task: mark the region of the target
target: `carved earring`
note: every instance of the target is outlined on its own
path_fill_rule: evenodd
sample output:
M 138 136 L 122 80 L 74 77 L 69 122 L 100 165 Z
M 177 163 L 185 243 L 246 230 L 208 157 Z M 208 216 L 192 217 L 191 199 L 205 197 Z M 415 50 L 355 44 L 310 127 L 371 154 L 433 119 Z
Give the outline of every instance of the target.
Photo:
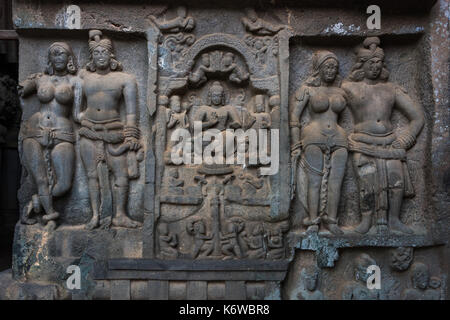
M 110 66 L 111 70 L 116 70 L 118 66 L 118 62 L 117 64 L 116 60 L 112 59 L 111 60 Z
M 51 62 L 49 60 L 47 67 L 47 74 L 52 75 L 54 74 L 54 70 Z
M 71 72 L 72 74 L 76 72 L 76 68 L 74 62 L 74 60 L 72 56 L 70 56 L 68 60 L 67 66 L 66 67 L 70 74 Z

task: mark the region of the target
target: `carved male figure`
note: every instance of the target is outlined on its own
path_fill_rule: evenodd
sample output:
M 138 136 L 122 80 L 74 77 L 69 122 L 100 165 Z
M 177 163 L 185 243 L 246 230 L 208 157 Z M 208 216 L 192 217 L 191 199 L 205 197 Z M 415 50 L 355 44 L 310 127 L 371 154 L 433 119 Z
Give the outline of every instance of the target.
M 194 236 L 194 246 L 192 254 L 192 258 L 196 259 L 199 255 L 206 256 L 210 255 L 213 250 L 213 245 L 209 242 L 205 242 L 214 238 L 210 235 L 206 235 L 206 227 L 204 221 L 200 219 L 198 220 L 193 220 L 187 224 L 187 229 L 188 233 Z
M 291 147 L 293 163 L 293 183 L 297 182 L 297 197 L 303 203 L 308 215 L 303 222 L 309 232 L 318 232 L 320 222 L 324 222 L 332 234 L 339 234 L 343 233 L 337 225 L 337 219 L 338 207 L 347 158 L 347 137 L 345 131 L 338 123 L 338 117 L 347 105 L 345 93 L 340 87 L 340 81 L 338 77 L 338 58 L 331 52 L 323 50 L 313 53 L 313 70 L 311 75 L 301 87 L 296 91 L 294 99 L 291 103 L 290 120 L 291 135 L 292 139 Z M 302 114 L 308 108 L 310 119 L 308 124 L 301 126 L 300 121 Z M 306 184 L 300 179 L 306 175 Z M 300 189 L 303 185 L 307 185 L 306 190 Z
M 251 259 L 264 259 L 266 255 L 266 248 L 264 238 L 264 229 L 262 223 L 257 223 L 253 228 L 250 234 L 245 236 L 245 240 L 249 249 L 248 252 L 248 257 Z
M 230 139 L 229 143 L 227 146 L 226 131 L 227 128 L 236 129 L 242 126 L 241 124 L 238 113 L 234 107 L 230 105 L 226 105 L 225 92 L 224 87 L 216 80 L 209 89 L 208 94 L 208 105 L 204 105 L 199 107 L 194 115 L 193 120 L 202 122 L 202 130 L 209 129 L 216 129 L 220 131 L 223 137 L 224 148 L 227 157 L 233 155 L 235 150 L 232 145 L 234 142 Z M 202 155 L 202 149 L 199 148 L 205 145 L 194 146 L 194 152 L 199 155 Z M 207 141 L 206 144 L 210 144 Z
M 171 133 L 178 129 L 189 129 L 189 122 L 185 109 L 183 112 L 180 98 L 177 94 L 170 97 L 170 108 L 167 112 L 167 117 L 166 115 L 167 123 L 167 145 L 165 154 L 165 158 L 166 164 L 172 164 L 171 156 L 172 150 L 174 146 L 179 141 L 171 141 Z M 184 149 L 180 148 L 180 158 L 182 155 L 182 150 Z
M 159 241 L 159 248 L 161 258 L 175 259 L 178 255 L 178 251 L 176 248 L 178 244 L 178 239 L 176 234 L 170 233 L 169 228 L 167 223 L 161 223 L 158 225 Z
M 37 194 L 32 196 L 32 200 L 27 206 L 21 219 L 22 223 L 32 224 L 37 221 L 29 217 L 32 211 L 40 212 L 42 207 L 45 213 L 42 218 L 45 223 L 57 219 L 60 214 L 54 210 L 53 198 L 60 196 L 67 192 L 71 187 L 74 170 L 75 153 L 74 148 L 75 137 L 72 124 L 69 118 L 75 95 L 78 95 L 75 77 L 77 70 L 75 57 L 69 45 L 63 42 L 55 42 L 48 48 L 48 67 L 44 74 L 36 74 L 29 77 L 20 84 L 19 91 L 24 99 L 36 92 L 39 102 L 39 111 L 32 115 L 22 126 L 19 138 L 22 142 L 23 150 L 22 162 L 35 183 L 37 188 Z
M 86 103 L 85 111 L 81 112 L 81 102 L 74 111 L 74 118 L 82 124 L 79 133 L 81 158 L 88 177 L 88 186 L 93 216 L 86 228 L 91 229 L 99 226 L 100 197 L 108 186 L 109 170 L 113 176 L 113 190 L 114 216 L 111 223 L 115 226 L 133 228 L 140 226 L 140 223 L 129 218 L 126 213 L 130 177 L 136 177 L 131 174 L 132 168 L 137 166 L 135 151 L 141 147 L 139 142 L 140 132 L 137 126 L 137 84 L 134 76 L 123 72 L 121 64 L 115 59 L 112 43 L 109 39 L 103 38 L 101 31 L 93 30 L 90 34 L 89 48 L 91 56 L 91 60 L 81 74 L 83 99 Z M 121 99 L 123 99 L 125 106 L 126 122 L 121 121 L 120 115 Z
M 389 223 L 389 229 L 412 234 L 412 230 L 401 222 L 400 217 L 401 206 L 404 196 L 413 194 L 413 191 L 406 163 L 406 151 L 413 146 L 424 124 L 424 115 L 420 105 L 408 96 L 405 90 L 396 84 L 387 81 L 389 72 L 384 68 L 384 51 L 379 47 L 380 41 L 378 37 L 369 37 L 363 42 L 364 48 L 360 48 L 357 54 L 357 60 L 348 81 L 344 82 L 342 86 L 348 97 L 349 106 L 354 120 L 354 132 L 348 137 L 349 149 L 352 153 L 352 158 L 358 181 L 360 197 L 360 208 L 362 215 L 362 220 L 356 231 L 365 234 L 371 227 L 373 211 L 377 214 L 376 221 L 382 230 Z M 405 115 L 410 123 L 399 136 L 394 131 L 394 127 L 391 121 L 392 113 L 395 108 Z
M 317 266 L 311 265 L 302 270 L 301 274 L 303 282 L 303 288 L 297 296 L 299 300 L 323 300 L 324 298 L 323 294 L 319 289 L 318 291 L 318 286 L 320 270 Z
M 222 252 L 229 258 L 235 256 L 239 258 L 243 257 L 243 253 L 239 243 L 239 238 L 238 240 L 239 232 L 243 230 L 236 224 L 232 222 L 228 222 L 226 225 L 226 233 L 221 235 L 222 248 Z
M 211 68 L 211 61 L 209 53 L 203 53 L 201 56 L 200 60 L 200 64 L 189 76 L 190 81 L 198 85 L 202 84 L 207 81 L 206 73 L 215 71 Z
M 187 15 L 187 10 L 185 6 L 181 6 L 177 8 L 177 17 L 167 21 L 160 21 L 155 18 L 152 14 L 150 18 L 158 27 L 161 31 L 169 33 L 173 33 L 185 31 L 188 32 L 193 30 L 195 26 L 195 23 L 193 18 Z
M 234 54 L 230 52 L 226 52 L 223 57 L 222 60 L 222 68 L 221 72 L 228 73 L 226 72 L 231 72 L 229 77 L 230 81 L 234 82 L 238 84 L 248 79 L 249 75 L 246 71 L 239 67 L 234 61 Z
M 253 8 L 245 8 L 246 16 L 242 18 L 242 22 L 246 29 L 248 31 L 257 35 L 273 35 L 282 30 L 286 26 L 278 25 L 274 25 L 259 18 Z

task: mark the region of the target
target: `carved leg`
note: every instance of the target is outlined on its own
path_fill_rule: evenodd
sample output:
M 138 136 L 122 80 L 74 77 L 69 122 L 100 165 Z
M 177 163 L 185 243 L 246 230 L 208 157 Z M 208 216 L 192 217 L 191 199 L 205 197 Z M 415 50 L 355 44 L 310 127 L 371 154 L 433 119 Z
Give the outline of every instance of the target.
M 322 179 L 322 175 L 307 168 L 308 188 L 308 206 L 309 222 L 308 220 L 303 224 L 309 225 L 307 229 L 308 232 L 317 232 L 318 230 L 319 219 L 318 214 L 319 208 L 320 190 Z M 323 165 L 323 155 L 321 150 L 318 146 L 312 145 L 308 145 L 305 150 L 305 159 L 308 164 L 318 171 L 322 171 Z
M 95 142 L 89 140 L 85 138 L 80 138 L 80 153 L 83 165 L 86 171 L 88 178 L 88 187 L 89 193 L 92 212 L 92 217 L 90 222 L 86 226 L 87 230 L 91 230 L 99 226 L 99 215 L 100 199 L 98 178 L 96 156 L 95 158 L 96 150 Z
M 353 163 L 358 183 L 360 206 L 360 211 L 362 216 L 360 224 L 353 230 L 357 232 L 363 234 L 367 233 L 372 225 L 372 218 L 375 207 L 375 200 L 374 187 L 375 181 L 376 167 L 374 163 L 366 159 L 364 160 L 361 159 L 362 155 L 354 152 L 353 157 Z
M 389 210 L 388 214 L 389 220 L 389 226 L 391 230 L 394 230 L 409 234 L 414 233 L 411 229 L 401 222 L 400 218 L 401 206 L 403 201 L 404 193 L 404 181 L 402 164 L 400 160 L 390 160 L 386 163 L 388 175 L 389 191 Z
M 52 194 L 55 198 L 64 194 L 71 188 L 74 170 L 74 166 L 75 154 L 74 148 L 72 144 L 67 142 L 63 142 L 55 146 L 51 154 L 53 166 L 56 178 L 56 182 L 52 190 Z
M 128 217 L 126 213 L 127 211 L 127 205 L 129 193 L 128 167 L 126 154 L 118 156 L 114 156 L 108 155 L 107 160 L 108 165 L 113 173 L 114 179 L 113 193 L 114 215 L 112 222 L 113 225 L 120 227 L 131 228 L 135 228 L 143 225 L 141 223 L 133 220 Z
M 49 221 L 59 217 L 59 213 L 56 212 L 53 207 L 52 196 L 50 195 L 49 184 L 47 176 L 47 166 L 41 145 L 35 140 L 30 138 L 23 141 L 23 158 L 25 166 L 33 178 L 38 190 L 38 197 L 40 205 L 42 206 L 46 214 L 43 217 L 44 221 Z
M 114 190 L 113 192 L 114 196 L 115 210 L 115 215 L 112 221 L 112 224 L 119 227 L 131 228 L 135 228 L 143 225 L 142 224 L 129 218 L 126 214 L 126 207 L 128 199 L 128 186 L 114 186 Z
M 346 166 L 347 158 L 347 150 L 344 148 L 340 148 L 333 153 L 331 157 L 331 166 L 328 183 L 327 216 L 327 226 L 330 232 L 334 234 L 339 235 L 343 234 L 342 230 L 337 226 L 337 214 L 338 208 L 341 192 L 341 188 Z

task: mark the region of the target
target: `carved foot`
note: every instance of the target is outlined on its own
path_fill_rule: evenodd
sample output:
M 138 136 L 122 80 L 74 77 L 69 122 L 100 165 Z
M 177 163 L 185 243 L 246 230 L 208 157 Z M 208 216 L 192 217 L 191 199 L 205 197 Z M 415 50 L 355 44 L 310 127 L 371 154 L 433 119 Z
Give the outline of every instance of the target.
M 407 234 L 413 234 L 413 230 L 404 224 L 398 219 L 390 219 L 390 223 L 389 225 L 391 230 L 396 231 L 398 231 Z
M 51 220 L 46 224 L 45 229 L 48 231 L 52 231 L 56 229 L 56 222 L 52 220 Z
M 361 234 L 364 234 L 368 232 L 371 226 L 372 222 L 372 217 L 371 212 L 365 212 L 363 213 L 362 214 L 362 219 L 360 223 L 354 230 L 355 231 Z
M 33 210 L 33 204 L 31 200 L 26 206 L 24 209 L 24 211 L 21 218 L 21 223 L 27 225 L 32 225 L 37 223 L 37 220 L 29 217 L 31 213 Z
M 94 215 L 88 224 L 86 224 L 85 228 L 88 230 L 92 230 L 98 227 L 99 225 L 99 219 L 97 215 Z
M 142 223 L 135 221 L 122 214 L 115 215 L 117 216 L 113 218 L 112 223 L 114 226 L 128 228 L 136 228 L 142 226 Z
M 44 222 L 48 222 L 56 219 L 59 217 L 59 213 L 55 211 L 52 212 L 43 216 L 42 218 Z
M 332 234 L 337 235 L 343 235 L 344 233 L 338 226 L 336 223 L 329 223 L 328 225 L 327 223 L 327 228 Z
M 319 229 L 318 225 L 312 225 L 308 227 L 306 231 L 306 233 L 317 233 Z

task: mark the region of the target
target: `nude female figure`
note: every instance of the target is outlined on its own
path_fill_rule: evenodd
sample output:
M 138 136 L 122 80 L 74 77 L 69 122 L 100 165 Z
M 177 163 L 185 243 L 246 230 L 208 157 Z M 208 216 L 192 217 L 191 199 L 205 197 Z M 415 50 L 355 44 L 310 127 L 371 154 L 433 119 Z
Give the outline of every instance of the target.
M 29 216 L 33 211 L 39 213 L 42 207 L 45 213 L 42 217 L 44 223 L 56 220 L 59 216 L 53 205 L 53 198 L 65 194 L 71 187 L 74 170 L 75 153 L 74 148 L 75 136 L 73 130 L 72 122 L 69 118 L 76 93 L 75 76 L 77 69 L 75 57 L 69 45 L 63 42 L 55 42 L 48 48 L 48 66 L 44 73 L 33 74 L 20 84 L 19 91 L 24 99 L 36 93 L 39 101 L 39 111 L 32 115 L 22 126 L 20 136 L 23 149 L 22 163 L 30 174 L 37 188 L 37 194 L 33 195 L 32 199 L 25 209 L 21 221 L 26 224 L 33 224 L 37 221 Z M 28 107 L 26 101 L 24 107 Z
M 339 114 L 346 108 L 345 92 L 339 87 L 338 70 L 338 59 L 334 54 L 328 51 L 316 51 L 313 56 L 313 73 L 297 91 L 291 104 L 290 123 L 292 142 L 291 148 L 295 169 L 304 170 L 307 180 L 306 203 L 303 204 L 307 210 L 308 215 L 303 222 L 309 232 L 318 232 L 320 222 L 324 222 L 329 231 L 336 235 L 343 233 L 337 225 L 337 214 L 342 182 L 345 171 L 347 156 L 347 138 L 344 129 L 339 126 L 338 121 Z M 302 127 L 299 122 L 304 110 L 309 110 L 310 122 Z M 297 181 L 297 197 L 301 200 L 303 196 L 300 191 L 301 182 Z

